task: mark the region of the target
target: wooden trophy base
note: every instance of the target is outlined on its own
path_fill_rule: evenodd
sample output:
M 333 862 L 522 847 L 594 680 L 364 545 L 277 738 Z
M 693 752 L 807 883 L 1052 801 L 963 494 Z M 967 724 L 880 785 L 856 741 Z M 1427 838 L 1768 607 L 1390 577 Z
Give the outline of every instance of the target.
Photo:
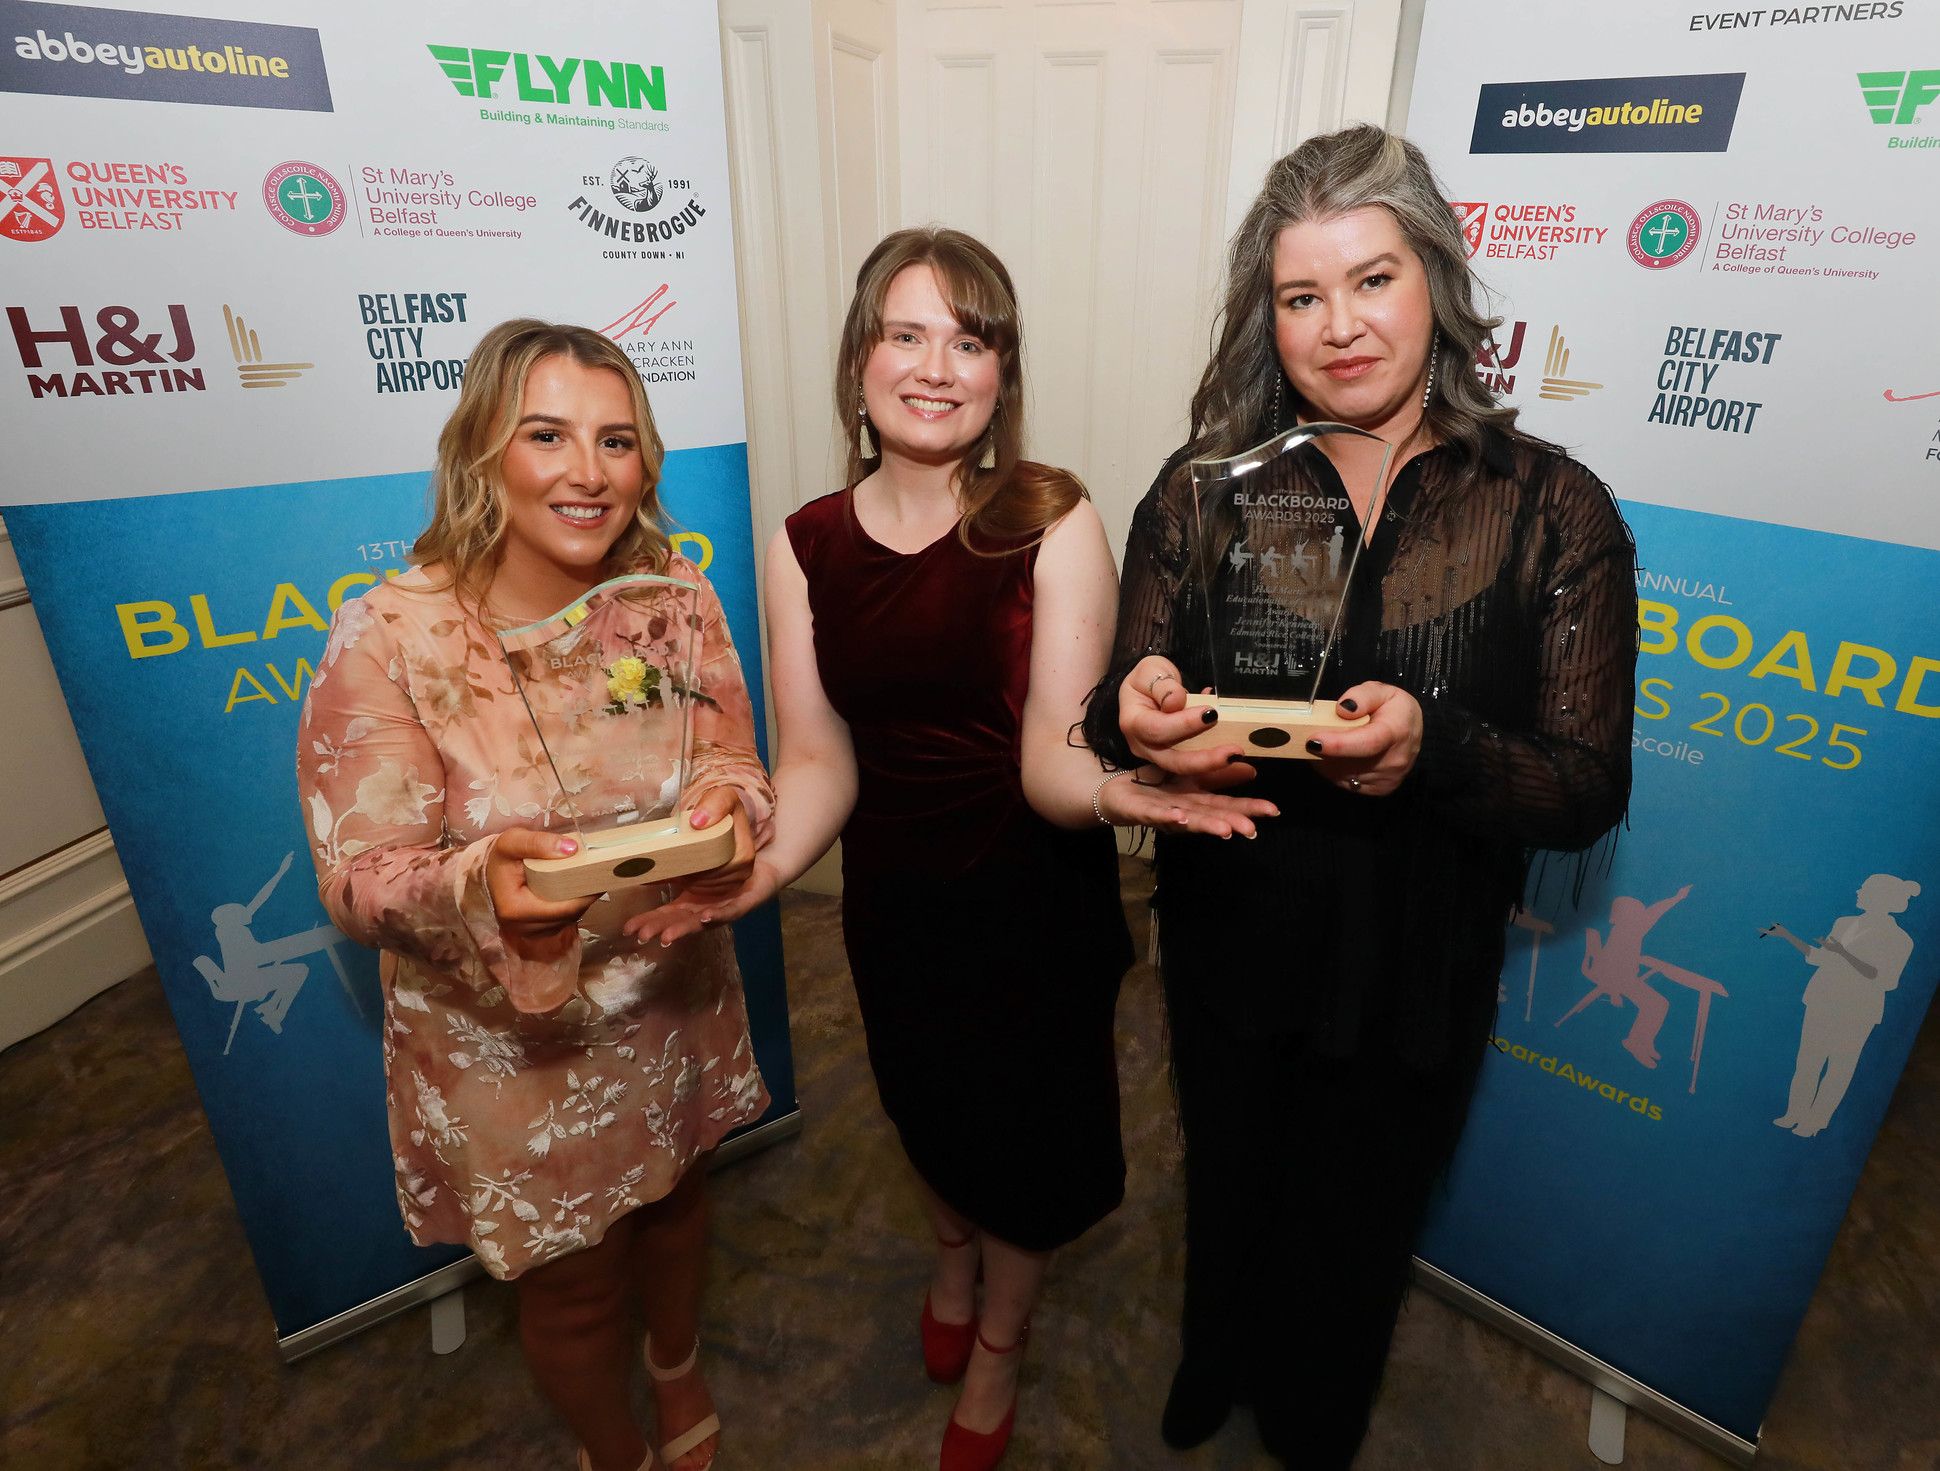
M 681 813 L 582 835 L 580 852 L 564 858 L 524 860 L 527 887 L 542 898 L 554 901 L 585 897 L 644 883 L 681 878 L 722 866 L 734 856 L 736 821 L 727 819 L 700 831 L 690 827 L 688 814 Z
M 1191 750 L 1239 743 L 1248 759 L 1267 758 L 1315 759 L 1305 745 L 1313 737 L 1367 725 L 1370 716 L 1342 716 L 1331 699 L 1308 702 L 1187 694 L 1186 708 L 1212 707 L 1219 711 L 1218 721 L 1178 744 L 1176 749 Z

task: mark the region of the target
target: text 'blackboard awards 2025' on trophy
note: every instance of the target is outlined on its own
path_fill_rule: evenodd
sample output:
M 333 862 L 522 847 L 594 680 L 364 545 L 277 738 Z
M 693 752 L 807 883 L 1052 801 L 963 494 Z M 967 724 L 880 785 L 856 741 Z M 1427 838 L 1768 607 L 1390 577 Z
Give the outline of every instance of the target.
M 1190 462 L 1191 500 L 1187 530 L 1190 570 L 1206 624 L 1212 694 L 1188 694 L 1187 707 L 1216 707 L 1220 719 L 1180 745 L 1191 748 L 1239 744 L 1247 757 L 1311 758 L 1305 743 L 1314 736 L 1365 724 L 1367 716 L 1348 717 L 1319 695 L 1329 661 L 1335 655 L 1355 573 L 1384 501 L 1394 446 L 1365 431 L 1340 423 L 1316 422 L 1281 431 L 1253 449 L 1231 458 Z
M 688 822 L 685 792 L 692 759 L 694 708 L 706 698 L 697 679 L 702 622 L 699 586 L 663 576 L 635 574 L 606 581 L 548 619 L 498 633 L 499 642 L 533 728 L 520 742 L 520 759 L 550 771 L 553 793 L 542 824 L 569 826 L 581 846 L 567 858 L 525 860 L 526 883 L 541 898 L 563 900 L 692 875 L 721 866 L 734 855 L 734 823 L 727 821 L 697 831 Z

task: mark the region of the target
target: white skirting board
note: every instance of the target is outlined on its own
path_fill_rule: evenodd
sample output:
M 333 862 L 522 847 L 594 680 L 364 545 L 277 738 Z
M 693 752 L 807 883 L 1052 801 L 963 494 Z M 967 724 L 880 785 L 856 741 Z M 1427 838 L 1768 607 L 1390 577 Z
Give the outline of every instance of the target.
M 54 1024 L 88 1000 L 148 965 L 151 957 L 109 834 L 102 829 L 0 879 L 0 1048 L 7 1047 Z

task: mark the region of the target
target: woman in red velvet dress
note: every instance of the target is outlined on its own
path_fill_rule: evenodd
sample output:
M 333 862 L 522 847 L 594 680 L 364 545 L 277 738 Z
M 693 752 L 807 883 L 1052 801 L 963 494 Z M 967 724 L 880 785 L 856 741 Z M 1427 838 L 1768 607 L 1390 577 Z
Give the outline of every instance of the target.
M 1116 597 L 1116 575 L 1098 514 L 1071 474 L 1023 459 L 1021 337 L 1014 291 L 1005 268 L 984 245 L 956 231 L 924 228 L 890 235 L 863 264 L 841 343 L 835 391 L 850 449 L 848 487 L 802 506 L 769 545 L 765 574 L 773 685 L 780 726 L 776 828 L 743 892 L 730 902 L 674 904 L 640 923 L 669 937 L 747 912 L 843 838 L 845 935 L 879 1093 L 916 1173 L 939 1247 L 921 1318 L 926 1369 L 941 1382 L 965 1381 L 942 1442 L 944 1471 L 981 1471 L 1002 1457 L 1015 1411 L 1018 1355 L 1049 1256 L 1113 1210 L 1124 1189 L 1112 1027 L 1119 980 L 1131 960 L 1109 823 L 1248 836 L 1271 804 L 1145 784 L 1108 772 L 1071 733 L 1106 665 Z

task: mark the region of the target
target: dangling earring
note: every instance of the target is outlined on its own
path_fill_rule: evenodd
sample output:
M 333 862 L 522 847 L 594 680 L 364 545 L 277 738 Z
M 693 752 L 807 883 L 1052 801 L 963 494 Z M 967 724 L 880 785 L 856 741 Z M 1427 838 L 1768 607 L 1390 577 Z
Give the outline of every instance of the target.
M 866 460 L 878 458 L 876 443 L 871 434 L 867 416 L 866 404 L 859 394 L 858 405 L 858 415 L 859 423 L 857 441 L 860 458 Z
M 987 442 L 978 463 L 978 467 L 983 470 L 990 470 L 997 467 L 997 458 L 993 439 Z
M 1274 402 L 1271 433 L 1279 433 L 1283 419 L 1283 400 L 1285 381 L 1284 371 L 1275 370 Z
M 1439 353 L 1440 337 L 1439 326 L 1434 331 L 1432 339 L 1422 406 L 1424 414 L 1428 411 L 1434 394 L 1435 377 Z

